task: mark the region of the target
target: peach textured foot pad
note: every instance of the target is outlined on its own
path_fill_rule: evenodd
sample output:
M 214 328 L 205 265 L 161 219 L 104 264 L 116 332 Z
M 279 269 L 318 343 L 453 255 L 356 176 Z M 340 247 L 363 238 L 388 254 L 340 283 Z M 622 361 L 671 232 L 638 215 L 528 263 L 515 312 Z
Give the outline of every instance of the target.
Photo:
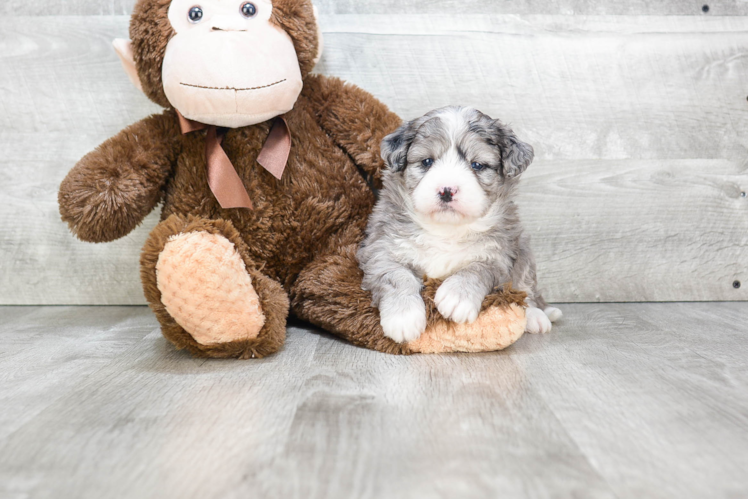
M 443 321 L 431 326 L 416 340 L 407 345 L 415 352 L 428 353 L 465 352 L 477 352 L 501 350 L 513 344 L 523 335 L 526 325 L 525 313 L 523 308 L 516 304 L 512 304 L 507 307 L 494 307 L 484 310 L 476 321 L 470 324 L 456 324 Z
M 265 322 L 265 317 L 261 309 L 259 298 L 253 286 L 243 260 L 232 243 L 222 236 L 200 231 L 172 236 L 161 253 L 156 267 L 158 287 L 162 295 L 161 299 L 169 314 L 200 344 L 211 345 L 257 337 Z

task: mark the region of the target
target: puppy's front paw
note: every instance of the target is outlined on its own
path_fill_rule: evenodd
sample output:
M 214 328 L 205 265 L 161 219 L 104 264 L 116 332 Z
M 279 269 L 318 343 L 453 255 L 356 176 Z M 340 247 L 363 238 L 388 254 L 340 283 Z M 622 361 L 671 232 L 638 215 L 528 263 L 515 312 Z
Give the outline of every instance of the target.
M 380 323 L 383 329 L 384 335 L 399 343 L 409 342 L 418 338 L 426 330 L 427 321 L 425 304 L 420 296 L 414 296 L 389 300 L 385 299 L 380 307 Z
M 552 328 L 552 324 L 550 320 L 543 310 L 538 308 L 530 307 L 526 311 L 526 317 L 527 321 L 526 332 L 531 333 L 546 333 L 550 332 Z
M 480 312 L 483 299 L 479 294 L 476 294 L 465 288 L 465 284 L 458 279 L 447 278 L 438 289 L 434 299 L 438 310 L 443 317 L 451 320 L 457 323 L 472 323 L 477 319 Z

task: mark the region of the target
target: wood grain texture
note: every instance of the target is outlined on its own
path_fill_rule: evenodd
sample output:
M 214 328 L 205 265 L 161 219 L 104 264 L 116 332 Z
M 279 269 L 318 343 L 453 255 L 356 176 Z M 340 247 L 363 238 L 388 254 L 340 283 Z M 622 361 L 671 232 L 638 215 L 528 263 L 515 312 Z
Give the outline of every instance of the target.
M 550 301 L 747 300 L 748 286 L 732 289 L 733 280 L 748 282 L 746 267 L 748 164 L 748 106 L 744 76 L 748 70 L 748 17 L 602 17 L 471 15 L 322 15 L 327 50 L 317 70 L 360 84 L 407 119 L 433 108 L 454 103 L 473 105 L 512 124 L 520 137 L 534 145 L 538 162 L 527 171 L 519 204 L 538 257 L 541 283 Z M 55 195 L 60 181 L 80 157 L 127 125 L 158 109 L 129 85 L 110 46 L 111 38 L 127 36 L 127 16 L 20 17 L 0 19 L 0 222 L 0 304 L 143 304 L 137 264 L 141 246 L 158 216 L 154 214 L 128 238 L 105 246 L 75 242 L 59 219 Z
M 0 6 L 0 12 L 5 16 L 41 16 L 45 17 L 83 15 L 130 15 L 137 0 L 65 0 L 56 2 L 52 4 L 38 0 L 4 0 Z
M 734 289 L 733 282 L 748 283 L 748 200 L 740 194 L 748 187 L 748 177 L 745 170 L 726 160 L 542 160 L 530 167 L 523 182 L 518 201 L 519 209 L 536 255 L 541 288 L 551 301 L 607 302 L 625 301 L 740 300 L 748 300 L 748 286 Z
M 719 16 L 748 15 L 748 5 L 743 0 L 658 0 L 654 1 L 634 0 L 623 2 L 615 0 L 459 0 L 313 0 L 322 14 L 369 14 L 386 13 L 391 15 L 429 13 L 520 14 L 595 15 L 703 15 Z M 119 15 L 131 13 L 136 0 L 66 0 L 51 7 L 49 3 L 38 0 L 4 0 L 0 8 L 0 14 L 7 16 L 104 15 Z M 708 5 L 708 12 L 704 12 L 703 5 Z
M 0 308 L 0 342 L 2 349 L 0 364 L 12 363 L 14 369 L 2 371 L 0 395 L 0 440 L 10 435 L 66 393 L 79 387 L 85 379 L 126 353 L 147 335 L 155 330 L 153 317 L 148 309 L 123 307 L 113 308 L 42 308 L 27 307 L 23 308 Z
M 328 17 L 324 23 L 327 52 L 318 69 L 366 87 L 405 118 L 412 118 L 434 108 L 452 104 L 473 105 L 514 125 L 519 135 L 534 146 L 538 159 L 726 159 L 747 166 L 748 138 L 739 132 L 748 124 L 748 103 L 742 77 L 748 69 L 745 47 L 748 42 L 748 18 L 501 16 L 376 16 L 341 15 Z
M 711 1 L 701 0 L 658 0 L 654 1 L 632 0 L 624 2 L 611 0 L 427 0 L 313 0 L 321 12 L 340 14 L 441 14 L 458 15 L 467 13 L 472 14 L 510 14 L 597 15 L 630 15 L 643 16 L 650 15 L 711 16 L 748 15 L 748 6 L 744 1 L 738 0 Z M 705 14 L 703 5 L 708 5 L 709 9 Z
M 311 375 L 304 385 L 303 403 L 297 408 L 287 445 L 272 475 L 265 481 L 262 496 L 330 498 L 354 497 L 393 498 L 403 497 L 456 498 L 481 497 L 576 497 L 584 490 L 584 496 L 607 497 L 612 494 L 607 484 L 585 457 L 525 377 L 510 353 L 472 356 L 420 356 L 408 359 L 387 357 L 374 352 L 351 351 L 338 340 L 326 337 L 318 346 Z M 526 448 L 518 443 L 536 443 Z M 252 479 L 241 486 L 249 489 Z M 542 475 L 531 473 L 542 470 Z
M 522 347 L 533 354 L 520 357 L 519 363 L 524 372 L 544 381 L 534 385 L 575 442 L 609 484 L 616 497 L 667 497 L 744 496 L 746 485 L 737 471 L 743 469 L 748 451 L 748 400 L 744 392 L 748 385 L 748 373 L 744 359 L 738 360 L 734 353 L 743 349 L 748 308 L 746 304 L 620 304 L 607 306 L 571 305 L 564 306 L 564 324 L 553 338 L 554 348 L 548 348 L 547 339 L 526 336 Z
M 0 234 L 0 304 L 144 304 L 138 273 L 139 253 L 149 231 L 157 223 L 158 215 L 154 213 L 142 227 L 120 241 L 105 245 L 91 245 L 77 241 L 60 220 L 57 204 L 57 191 L 64 176 L 82 156 L 129 124 L 160 110 L 139 93 L 126 79 L 111 46 L 112 38 L 127 36 L 127 17 L 105 17 L 33 18 L 17 18 L 0 22 L 0 132 L 0 218 L 4 227 Z
M 748 303 L 672 304 L 562 304 L 565 316 L 550 335 L 525 336 L 507 351 L 474 355 L 419 355 L 401 358 L 360 349 L 301 325 L 291 326 L 285 349 L 268 359 L 247 361 L 197 360 L 172 349 L 157 331 L 157 324 L 146 308 L 0 308 L 0 343 L 12 346 L 0 356 L 0 496 L 17 497 L 622 497 L 745 497 L 748 493 L 744 464 L 748 461 L 748 373 L 743 355 L 748 347 L 744 326 L 748 317 Z

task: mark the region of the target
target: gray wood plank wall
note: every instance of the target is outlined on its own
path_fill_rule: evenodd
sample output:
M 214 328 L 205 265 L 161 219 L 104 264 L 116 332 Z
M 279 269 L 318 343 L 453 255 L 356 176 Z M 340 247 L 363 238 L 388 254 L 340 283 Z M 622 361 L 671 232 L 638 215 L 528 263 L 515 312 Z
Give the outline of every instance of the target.
M 322 14 L 466 14 L 464 13 L 589 15 L 714 15 L 719 16 L 748 15 L 748 3 L 744 0 L 654 0 L 508 0 L 313 0 Z M 0 11 L 4 16 L 115 15 L 123 15 L 131 13 L 135 0 L 64 0 L 52 6 L 40 0 L 3 0 Z
M 317 71 L 342 77 L 364 87 L 406 119 L 447 103 L 473 105 L 512 124 L 519 135 L 535 146 L 538 161 L 526 172 L 519 202 L 528 232 L 533 236 L 542 287 L 550 301 L 748 300 L 748 137 L 748 56 L 748 3 L 741 1 L 699 2 L 672 0 L 634 2 L 565 0 L 499 2 L 323 0 L 319 2 L 327 49 Z M 0 10 L 0 130 L 0 304 L 143 304 L 137 265 L 140 248 L 157 217 L 154 213 L 137 231 L 120 241 L 105 245 L 83 244 L 70 237 L 57 212 L 56 193 L 60 181 L 80 157 L 128 124 L 159 110 L 129 84 L 110 45 L 113 38 L 126 36 L 131 0 L 69 0 L 51 9 L 46 2 L 5 0 Z

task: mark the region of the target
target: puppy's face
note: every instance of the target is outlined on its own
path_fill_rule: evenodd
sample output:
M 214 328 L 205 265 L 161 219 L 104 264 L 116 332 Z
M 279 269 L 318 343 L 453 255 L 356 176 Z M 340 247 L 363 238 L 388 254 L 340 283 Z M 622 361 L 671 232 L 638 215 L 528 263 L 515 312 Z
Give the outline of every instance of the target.
M 457 225 L 470 223 L 485 216 L 501 195 L 502 187 L 526 169 L 533 157 L 532 147 L 519 141 L 511 130 L 475 109 L 449 107 L 433 111 L 423 117 L 405 124 L 382 142 L 382 155 L 391 171 L 397 176 L 406 189 L 416 212 L 431 223 Z

